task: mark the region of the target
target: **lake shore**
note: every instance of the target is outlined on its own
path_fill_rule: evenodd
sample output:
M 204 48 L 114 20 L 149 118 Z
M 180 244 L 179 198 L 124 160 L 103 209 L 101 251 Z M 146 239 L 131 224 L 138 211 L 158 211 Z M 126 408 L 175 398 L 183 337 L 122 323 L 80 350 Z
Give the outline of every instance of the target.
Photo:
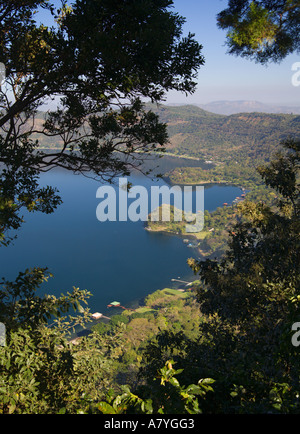
M 209 256 L 210 256 L 210 254 L 206 252 L 199 247 L 198 242 L 204 239 L 209 232 L 208 231 L 204 231 L 194 234 L 189 233 L 183 234 L 175 233 L 171 231 L 164 228 L 154 229 L 145 226 L 145 230 L 149 232 L 150 233 L 161 233 L 172 236 L 175 236 L 179 238 L 183 241 L 188 240 L 192 242 L 194 241 L 198 244 L 196 245 L 189 245 L 187 246 L 194 250 L 204 259 Z M 189 244 L 188 241 L 187 244 Z

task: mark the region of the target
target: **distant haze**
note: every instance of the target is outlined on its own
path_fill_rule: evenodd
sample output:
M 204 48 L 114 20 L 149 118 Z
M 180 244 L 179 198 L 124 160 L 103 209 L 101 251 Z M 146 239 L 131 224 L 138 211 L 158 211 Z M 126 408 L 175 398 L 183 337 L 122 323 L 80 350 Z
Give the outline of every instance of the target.
M 207 111 L 218 114 L 227 115 L 235 114 L 240 113 L 249 113 L 254 112 L 269 113 L 296 114 L 300 114 L 300 106 L 288 106 L 272 105 L 266 104 L 256 101 L 245 100 L 241 100 L 233 101 L 225 100 L 223 101 L 214 101 L 209 103 L 203 104 L 193 104 Z M 182 105 L 186 104 L 168 104 L 171 106 Z

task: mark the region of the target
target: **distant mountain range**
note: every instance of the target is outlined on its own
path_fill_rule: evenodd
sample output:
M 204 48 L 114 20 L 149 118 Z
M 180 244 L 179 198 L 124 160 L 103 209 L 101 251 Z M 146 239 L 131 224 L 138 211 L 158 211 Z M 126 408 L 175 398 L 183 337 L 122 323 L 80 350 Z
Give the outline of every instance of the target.
M 265 104 L 258 101 L 241 100 L 233 101 L 223 100 L 225 101 L 216 101 L 205 104 L 193 104 L 207 111 L 218 114 L 226 115 L 230 115 L 240 113 L 251 113 L 253 112 L 283 114 L 300 114 L 300 106 L 281 106 Z M 182 104 L 171 104 L 175 106 Z

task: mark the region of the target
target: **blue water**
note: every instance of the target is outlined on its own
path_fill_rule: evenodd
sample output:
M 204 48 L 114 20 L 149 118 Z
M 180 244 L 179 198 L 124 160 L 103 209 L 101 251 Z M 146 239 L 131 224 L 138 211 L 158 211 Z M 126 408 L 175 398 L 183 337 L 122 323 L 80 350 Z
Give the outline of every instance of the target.
M 18 272 L 35 266 L 46 267 L 55 275 L 38 292 L 58 295 L 71 290 L 73 286 L 89 290 L 93 295 L 89 302 L 90 310 L 103 312 L 111 301 L 120 301 L 123 306 L 156 290 L 173 285 L 172 278 L 190 279 L 192 275 L 186 259 L 196 255 L 195 251 L 187 246 L 180 237 L 163 234 L 147 232 L 144 228 L 144 222 L 99 222 L 96 217 L 96 208 L 99 202 L 96 196 L 96 191 L 100 184 L 81 175 L 76 175 L 63 171 L 52 171 L 41 176 L 41 185 L 57 186 L 64 203 L 51 215 L 36 213 L 24 213 L 26 221 L 18 232 L 18 236 L 12 246 L 0 248 L 0 275 L 13 280 Z M 225 202 L 230 203 L 242 192 L 239 188 L 227 186 L 206 186 L 205 191 L 205 209 L 212 211 Z M 138 173 L 129 179 L 133 184 L 144 185 L 149 189 L 154 182 Z M 156 185 L 166 184 L 161 179 Z

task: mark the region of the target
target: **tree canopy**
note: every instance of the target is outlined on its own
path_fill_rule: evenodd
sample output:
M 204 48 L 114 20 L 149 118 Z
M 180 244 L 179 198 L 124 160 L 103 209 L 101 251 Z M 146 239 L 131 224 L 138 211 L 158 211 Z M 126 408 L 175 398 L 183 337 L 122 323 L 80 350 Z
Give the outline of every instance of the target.
M 234 54 L 253 59 L 261 63 L 266 63 L 270 61 L 279 62 L 283 60 L 288 54 L 300 52 L 300 4 L 299 0 L 263 0 L 259 1 L 245 0 L 230 0 L 228 3 L 228 8 L 218 14 L 218 26 L 223 29 L 227 29 L 227 44 L 229 48 L 229 53 Z
M 228 249 L 220 259 L 190 260 L 190 264 L 200 277 L 200 284 L 197 290 L 197 297 L 200 305 L 201 319 L 198 338 L 193 342 L 182 335 L 165 332 L 158 335 L 156 341 L 149 344 L 144 357 L 145 361 L 142 371 L 150 385 L 158 364 L 168 352 L 172 354 L 178 368 L 184 369 L 180 382 L 188 384 L 200 378 L 214 378 L 213 391 L 201 406 L 203 413 L 299 413 L 299 349 L 292 343 L 293 330 L 299 329 L 299 263 L 300 230 L 299 221 L 299 174 L 300 142 L 287 141 L 282 152 L 268 165 L 258 169 L 265 183 L 277 192 L 277 205 L 269 205 L 263 202 L 245 201 L 239 205 L 243 219 L 238 219 L 229 231 Z
M 60 198 L 52 187 L 38 188 L 38 173 L 58 167 L 108 180 L 119 174 L 128 174 L 131 168 L 140 166 L 142 157 L 158 148 L 162 149 L 167 141 L 166 127 L 153 112 L 144 110 L 142 100 L 149 99 L 153 102 L 160 102 L 167 91 L 173 89 L 187 93 L 195 91 L 197 70 L 204 62 L 201 52 L 201 45 L 195 41 L 192 34 L 183 37 L 182 30 L 184 19 L 172 10 L 173 1 L 125 0 L 76 0 L 69 7 L 65 1 L 58 11 L 49 1 L 12 1 L 0 1 L 0 13 L 2 28 L 0 35 L 0 58 L 6 69 L 6 79 L 0 93 L 0 162 L 2 166 L 0 185 L 1 235 L 9 228 L 18 228 L 22 222 L 18 212 L 25 205 L 30 211 L 37 210 L 50 213 L 59 204 Z M 59 143 L 57 150 L 46 152 L 38 149 L 37 133 Z M 56 97 L 57 108 L 47 110 L 42 123 L 34 118 L 39 107 Z M 52 27 L 37 23 L 36 12 L 40 8 L 47 9 L 53 21 Z

